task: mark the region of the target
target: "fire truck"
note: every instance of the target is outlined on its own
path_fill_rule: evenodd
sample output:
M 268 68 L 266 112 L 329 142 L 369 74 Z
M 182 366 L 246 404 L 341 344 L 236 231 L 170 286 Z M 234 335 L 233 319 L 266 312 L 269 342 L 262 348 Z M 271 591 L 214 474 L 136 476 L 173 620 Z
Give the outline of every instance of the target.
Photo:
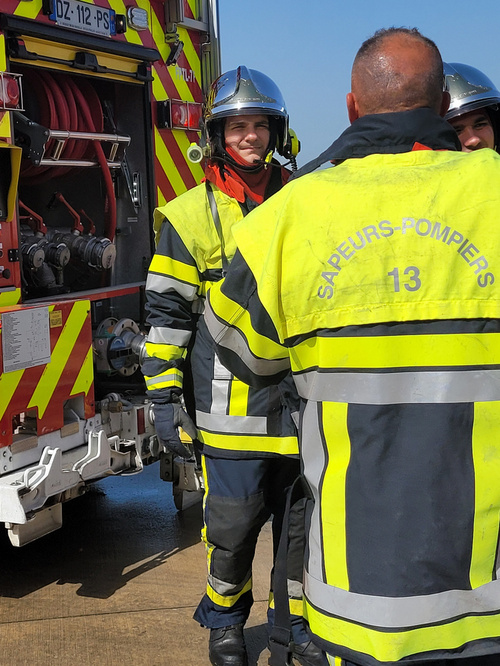
M 160 450 L 140 368 L 144 345 L 144 285 L 153 251 L 152 211 L 201 181 L 201 151 L 193 148 L 198 140 L 203 96 L 210 82 L 221 73 L 216 0 L 2 0 L 0 7 L 0 517 L 14 546 L 21 546 L 62 526 L 62 503 L 83 494 L 94 481 L 110 476 L 139 473 L 146 464 L 157 463 L 162 478 L 174 481 L 174 498 L 181 509 L 183 490 L 199 490 L 199 479 L 193 464 L 175 463 Z

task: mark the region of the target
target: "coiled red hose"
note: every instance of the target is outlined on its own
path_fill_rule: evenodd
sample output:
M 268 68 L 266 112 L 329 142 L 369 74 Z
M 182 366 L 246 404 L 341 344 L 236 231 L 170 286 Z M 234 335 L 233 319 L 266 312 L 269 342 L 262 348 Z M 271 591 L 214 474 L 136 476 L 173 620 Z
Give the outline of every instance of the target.
M 55 74 L 42 70 L 36 72 L 29 70 L 25 75 L 25 89 L 31 91 L 35 98 L 39 116 L 36 120 L 43 126 L 53 130 L 62 130 L 96 132 L 102 132 L 104 125 L 102 108 L 98 95 L 90 83 L 82 78 L 78 80 L 78 85 L 70 75 Z M 74 159 L 91 158 L 94 153 L 101 168 L 104 180 L 106 192 L 105 219 L 106 221 L 105 236 L 112 241 L 116 231 L 116 200 L 112 177 L 101 143 L 97 141 L 87 142 L 76 140 L 67 140 L 61 155 L 62 159 Z M 72 168 L 56 166 L 36 167 L 28 163 L 23 165 L 22 176 L 34 184 L 66 174 Z M 50 154 L 54 139 L 49 139 L 46 148 L 46 153 Z

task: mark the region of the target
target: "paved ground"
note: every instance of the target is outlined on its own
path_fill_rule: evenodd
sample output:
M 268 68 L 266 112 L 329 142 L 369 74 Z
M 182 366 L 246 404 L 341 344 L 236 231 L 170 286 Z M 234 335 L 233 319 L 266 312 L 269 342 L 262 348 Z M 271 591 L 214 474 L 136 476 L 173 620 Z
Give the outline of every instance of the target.
M 192 614 L 204 590 L 206 572 L 203 546 L 200 541 L 201 503 L 179 514 L 173 504 L 170 484 L 159 480 L 158 466 L 154 465 L 138 476 L 108 479 L 96 485 L 90 493 L 64 506 L 64 524 L 62 529 L 20 549 L 11 546 L 6 533 L 0 531 L 0 627 L 1 665 L 60 666 L 209 666 L 207 654 L 208 631 L 201 628 L 192 620 Z M 251 666 L 264 666 L 267 662 L 265 621 L 271 553 L 270 525 L 266 525 L 260 538 L 254 574 L 255 603 L 246 632 Z

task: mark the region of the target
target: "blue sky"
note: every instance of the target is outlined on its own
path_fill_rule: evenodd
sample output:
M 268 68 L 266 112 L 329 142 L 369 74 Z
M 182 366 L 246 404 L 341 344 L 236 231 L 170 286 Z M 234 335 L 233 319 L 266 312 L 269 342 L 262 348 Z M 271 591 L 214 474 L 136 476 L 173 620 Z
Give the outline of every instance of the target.
M 496 85 L 500 87 L 500 0 L 483 0 L 476 5 L 472 0 L 412 0 L 306 0 L 218 0 L 223 71 L 243 65 L 262 71 L 276 81 L 286 101 L 291 124 L 301 140 L 302 148 L 297 161 L 300 166 L 322 152 L 348 125 L 344 98 L 350 87 L 350 71 L 354 57 L 361 43 L 378 29 L 392 26 L 417 27 L 423 34 L 436 42 L 445 61 L 466 63 L 478 68 L 490 77 Z

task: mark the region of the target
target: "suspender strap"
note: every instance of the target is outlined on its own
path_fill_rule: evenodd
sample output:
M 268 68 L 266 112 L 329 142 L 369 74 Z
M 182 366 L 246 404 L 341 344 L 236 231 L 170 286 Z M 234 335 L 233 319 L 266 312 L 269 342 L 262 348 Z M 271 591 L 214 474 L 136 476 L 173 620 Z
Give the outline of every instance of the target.
M 207 195 L 213 220 L 220 242 L 221 248 L 222 270 L 222 278 L 226 275 L 229 266 L 229 262 L 225 253 L 224 244 L 225 246 L 220 218 L 215 198 L 210 182 L 207 179 L 206 186 Z
M 274 600 L 275 606 L 274 623 L 270 633 L 269 645 L 270 651 L 269 666 L 291 666 L 293 646 L 292 639 L 292 630 L 289 608 L 287 565 L 287 558 L 289 542 L 290 511 L 294 504 L 306 495 L 302 482 L 302 477 L 298 477 L 288 490 L 281 535 L 274 567 Z

